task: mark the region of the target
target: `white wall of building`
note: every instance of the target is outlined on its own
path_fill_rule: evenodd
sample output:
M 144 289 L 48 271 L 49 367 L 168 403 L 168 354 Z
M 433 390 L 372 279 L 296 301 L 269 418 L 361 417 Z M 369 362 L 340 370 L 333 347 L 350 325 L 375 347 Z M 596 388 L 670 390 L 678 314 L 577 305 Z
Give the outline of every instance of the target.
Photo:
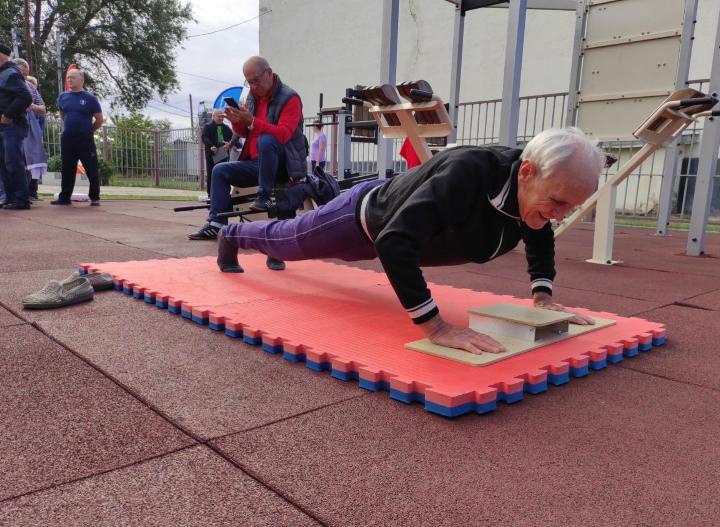
M 324 93 L 324 106 L 338 106 L 346 88 L 359 84 L 377 84 L 379 80 L 382 0 L 260 0 L 260 10 L 271 10 L 260 18 L 260 51 L 270 62 L 274 70 L 303 97 L 305 116 L 313 115 L 318 109 L 318 94 Z M 444 100 L 449 98 L 454 6 L 445 0 L 400 0 L 397 82 L 424 78 Z M 521 95 L 567 91 L 574 24 L 574 12 L 530 10 L 528 15 Z M 497 98 L 501 97 L 507 18 L 507 9 L 489 8 L 468 12 L 466 16 L 461 101 Z
M 345 88 L 360 84 L 374 84 L 379 82 L 380 43 L 382 0 L 260 0 L 260 52 L 268 58 L 274 70 L 303 97 L 305 115 L 310 116 L 318 111 L 318 94 L 323 93 L 325 107 L 339 106 Z M 443 99 L 449 99 L 454 5 L 444 0 L 400 0 L 397 82 L 422 78 L 428 81 Z M 521 96 L 568 91 L 575 14 L 568 11 L 528 10 L 525 49 L 521 83 Z M 500 8 L 483 8 L 468 12 L 466 18 L 460 102 L 493 99 L 501 97 L 508 10 Z M 699 0 L 698 19 L 690 79 L 708 78 L 720 7 L 720 0 Z

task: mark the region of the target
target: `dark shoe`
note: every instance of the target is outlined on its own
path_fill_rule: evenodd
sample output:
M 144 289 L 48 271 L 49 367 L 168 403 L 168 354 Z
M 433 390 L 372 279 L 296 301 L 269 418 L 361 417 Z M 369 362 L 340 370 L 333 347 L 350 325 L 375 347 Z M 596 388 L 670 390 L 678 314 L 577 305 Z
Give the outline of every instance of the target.
M 31 206 L 30 203 L 24 203 L 12 202 L 12 203 L 5 204 L 3 208 L 9 210 L 25 210 L 30 209 Z
M 40 200 L 39 196 L 38 195 L 38 180 L 32 179 L 31 179 L 29 183 L 29 191 L 30 197 L 32 201 L 36 201 Z
M 226 240 L 222 232 L 218 235 L 218 253 L 217 262 L 221 272 L 230 273 L 240 273 L 245 272 L 238 262 L 237 253 L 237 247 L 234 246 Z
M 219 228 L 212 225 L 208 223 L 205 226 L 195 233 L 188 235 L 189 240 L 214 240 L 218 237 Z
M 88 280 L 94 291 L 99 291 L 113 289 L 114 287 L 114 282 L 111 274 L 104 272 L 93 272 L 82 275 L 77 271 L 75 271 L 67 278 L 60 282 L 63 285 L 68 284 L 82 277 Z
M 101 205 L 101 201 L 99 199 L 97 200 L 91 200 L 90 202 L 90 206 L 99 206 Z
M 285 270 L 286 266 L 284 262 L 280 260 L 268 256 L 266 262 L 266 266 L 270 269 L 276 271 L 280 271 Z
M 68 200 L 57 199 L 50 201 L 51 205 L 71 205 L 71 202 Z
M 257 212 L 267 212 L 270 207 L 272 207 L 272 203 L 270 199 L 266 198 L 258 197 L 249 207 L 250 210 Z

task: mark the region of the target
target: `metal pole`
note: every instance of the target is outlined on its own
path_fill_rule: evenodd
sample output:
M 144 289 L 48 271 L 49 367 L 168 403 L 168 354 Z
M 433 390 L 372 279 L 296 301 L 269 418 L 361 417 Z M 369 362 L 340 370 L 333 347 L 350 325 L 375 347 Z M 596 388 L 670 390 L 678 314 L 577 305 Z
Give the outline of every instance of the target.
M 675 177 L 678 164 L 678 143 L 674 143 L 666 148 L 664 159 L 660 193 L 658 203 L 658 211 L 656 235 L 666 235 L 670 218 Z M 685 5 L 681 42 L 675 88 L 680 89 L 686 86 L 689 74 L 691 56 L 698 5 L 698 0 L 686 0 Z
M 706 119 L 702 135 L 689 232 L 687 246 L 687 255 L 698 256 L 704 254 L 704 242 L 709 214 L 711 209 L 714 179 L 717 172 L 718 154 L 720 146 L 720 119 Z M 709 93 L 714 95 L 720 91 L 720 17 L 719 17 L 714 48 L 709 87 Z
M 525 24 L 526 18 L 527 0 L 517 0 L 510 3 L 508 10 L 508 18 L 506 48 L 501 117 L 500 123 L 499 140 L 500 145 L 512 147 L 517 146 L 517 137 L 519 114 L 519 93 L 524 41 Z
M 13 57 L 18 57 L 19 53 L 18 48 L 18 44 L 16 31 L 14 27 L 11 28 L 11 33 L 12 47 Z
M 192 94 L 189 94 L 190 117 L 191 123 L 191 128 L 195 129 L 194 128 L 194 111 L 193 107 Z
M 399 7 L 399 0 L 383 0 L 383 15 L 381 39 L 380 83 L 396 85 Z M 393 141 L 383 137 L 378 129 L 377 152 L 377 166 L 379 178 L 383 179 L 387 177 L 389 171 L 393 171 Z
M 30 31 L 30 11 L 29 0 L 24 0 L 24 32 L 25 46 L 24 59 L 28 62 L 30 71 L 33 71 L 33 64 L 32 41 Z
M 455 7 L 453 40 L 452 47 L 452 61 L 450 85 L 449 113 L 453 128 L 452 132 L 447 136 L 447 143 L 453 143 L 457 141 L 458 110 L 462 64 L 463 41 L 464 33 L 465 13 L 462 8 L 462 0 L 460 0 L 460 4 Z
M 577 121 L 577 101 L 580 90 L 580 77 L 581 67 L 584 55 L 583 48 L 584 43 L 587 18 L 587 9 L 585 0 L 579 0 L 576 10 L 575 23 L 575 31 L 572 55 L 572 61 L 565 122 L 565 126 L 574 126 Z
M 63 73 L 62 69 L 61 48 L 61 39 L 60 30 L 58 26 L 55 31 L 56 43 L 56 63 L 57 67 L 58 87 L 58 95 L 63 92 Z
M 155 179 L 155 186 L 158 187 L 160 186 L 160 133 L 158 129 L 153 129 L 153 168 Z
M 344 111 L 340 111 L 337 115 L 338 120 L 337 131 L 337 162 L 338 166 L 337 175 L 337 179 L 341 180 L 349 177 L 352 171 L 351 158 L 351 129 L 347 128 L 346 124 L 351 121 L 352 115 Z M 383 177 L 382 172 L 380 177 Z

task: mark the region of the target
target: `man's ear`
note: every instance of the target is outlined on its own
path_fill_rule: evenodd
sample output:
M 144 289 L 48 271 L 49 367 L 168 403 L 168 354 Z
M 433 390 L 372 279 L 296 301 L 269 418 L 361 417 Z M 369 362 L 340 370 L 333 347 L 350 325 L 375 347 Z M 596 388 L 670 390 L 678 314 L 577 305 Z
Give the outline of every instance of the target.
M 526 182 L 534 177 L 537 172 L 535 164 L 530 160 L 522 160 L 518 173 L 518 179 L 521 181 Z

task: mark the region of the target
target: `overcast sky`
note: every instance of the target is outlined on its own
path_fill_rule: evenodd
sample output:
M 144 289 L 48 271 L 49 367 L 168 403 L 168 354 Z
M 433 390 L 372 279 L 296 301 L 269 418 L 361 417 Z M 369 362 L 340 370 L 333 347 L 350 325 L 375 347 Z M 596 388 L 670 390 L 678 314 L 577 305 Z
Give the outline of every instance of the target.
M 258 31 L 259 25 L 258 0 L 189 0 L 193 8 L 195 22 L 190 23 L 187 27 L 187 35 L 192 36 L 219 30 L 245 21 L 249 22 L 216 33 L 187 39 L 181 48 L 177 48 L 176 73 L 180 85 L 178 91 L 168 96 L 167 105 L 160 102 L 158 97 L 151 101 L 143 113 L 154 119 L 168 119 L 173 123 L 173 127 L 190 127 L 189 94 L 192 94 L 194 110 L 196 115 L 200 101 L 206 101 L 209 108 L 219 93 L 226 88 L 239 85 L 243 83 L 242 65 L 247 57 L 258 54 Z

